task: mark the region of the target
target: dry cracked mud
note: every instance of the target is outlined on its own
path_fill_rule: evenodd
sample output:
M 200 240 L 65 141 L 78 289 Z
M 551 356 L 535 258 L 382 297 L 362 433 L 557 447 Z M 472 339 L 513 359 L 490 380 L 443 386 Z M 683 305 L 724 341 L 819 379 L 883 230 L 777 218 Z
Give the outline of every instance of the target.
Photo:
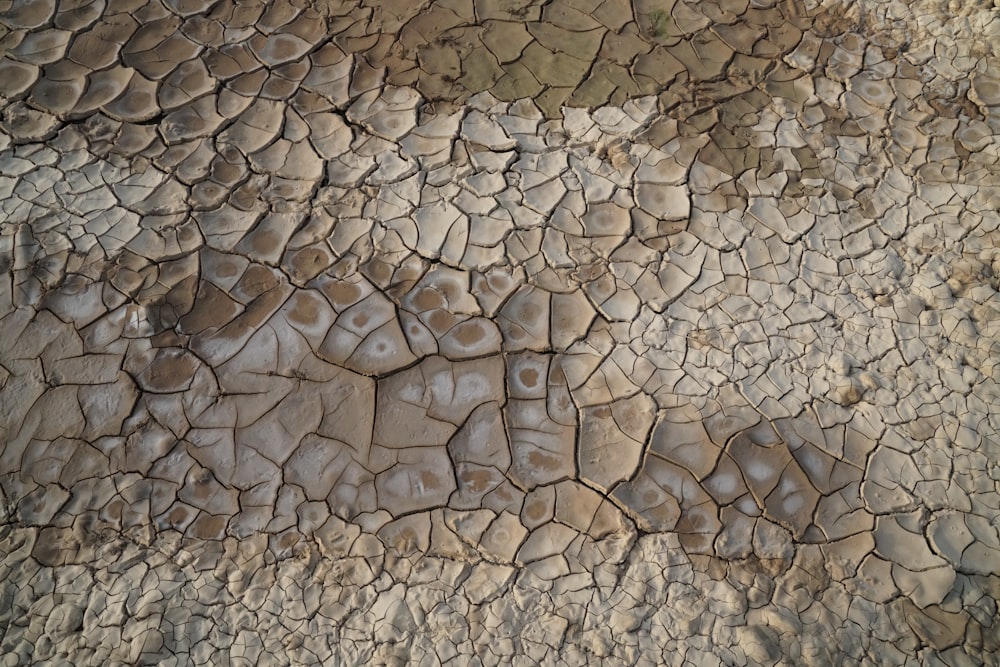
M 0 0 L 0 430 L 0 665 L 414 664 L 419 665 L 1000 665 L 1000 4 L 991 1 L 647 0 Z

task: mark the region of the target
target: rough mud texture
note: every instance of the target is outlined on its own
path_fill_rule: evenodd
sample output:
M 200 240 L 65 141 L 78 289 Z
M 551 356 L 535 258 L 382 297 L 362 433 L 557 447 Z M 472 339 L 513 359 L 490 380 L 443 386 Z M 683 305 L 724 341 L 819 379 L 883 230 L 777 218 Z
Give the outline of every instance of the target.
M 990 2 L 818 4 L 764 0 L 504 0 L 255 2 L 251 0 L 0 0 L 0 492 L 0 664 L 895 665 L 995 665 L 1000 651 L 1000 94 L 1000 13 Z

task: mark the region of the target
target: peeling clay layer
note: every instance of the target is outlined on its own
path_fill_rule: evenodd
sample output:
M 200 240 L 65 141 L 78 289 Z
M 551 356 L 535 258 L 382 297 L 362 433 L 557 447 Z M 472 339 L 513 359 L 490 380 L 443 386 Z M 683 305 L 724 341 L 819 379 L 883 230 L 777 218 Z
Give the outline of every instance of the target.
M 247 0 L 0 1 L 0 375 L 0 664 L 805 665 L 996 665 L 1000 639 L 1000 12 L 995 3 L 626 0 L 259 1 Z

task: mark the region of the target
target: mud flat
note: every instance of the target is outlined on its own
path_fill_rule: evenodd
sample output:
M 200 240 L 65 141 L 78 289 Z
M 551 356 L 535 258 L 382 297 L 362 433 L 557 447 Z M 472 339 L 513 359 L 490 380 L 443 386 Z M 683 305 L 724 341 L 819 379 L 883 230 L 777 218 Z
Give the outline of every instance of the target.
M 188 0 L 73 2 L 0 0 L 0 435 L 0 664 L 833 665 L 975 665 L 996 662 L 1000 641 L 1000 13 L 994 3 L 633 0 L 450 0 L 437 2 Z

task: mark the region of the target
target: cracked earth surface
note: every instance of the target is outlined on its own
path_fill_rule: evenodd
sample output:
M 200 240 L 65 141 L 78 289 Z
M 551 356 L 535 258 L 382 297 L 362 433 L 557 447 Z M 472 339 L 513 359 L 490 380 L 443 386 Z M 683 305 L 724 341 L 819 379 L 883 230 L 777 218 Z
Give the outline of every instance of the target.
M 190 0 L 0 0 L 0 442 L 0 664 L 839 665 L 998 665 L 1000 572 L 1000 12 L 989 2 L 840 4 L 773 0 L 444 0 L 437 2 Z

